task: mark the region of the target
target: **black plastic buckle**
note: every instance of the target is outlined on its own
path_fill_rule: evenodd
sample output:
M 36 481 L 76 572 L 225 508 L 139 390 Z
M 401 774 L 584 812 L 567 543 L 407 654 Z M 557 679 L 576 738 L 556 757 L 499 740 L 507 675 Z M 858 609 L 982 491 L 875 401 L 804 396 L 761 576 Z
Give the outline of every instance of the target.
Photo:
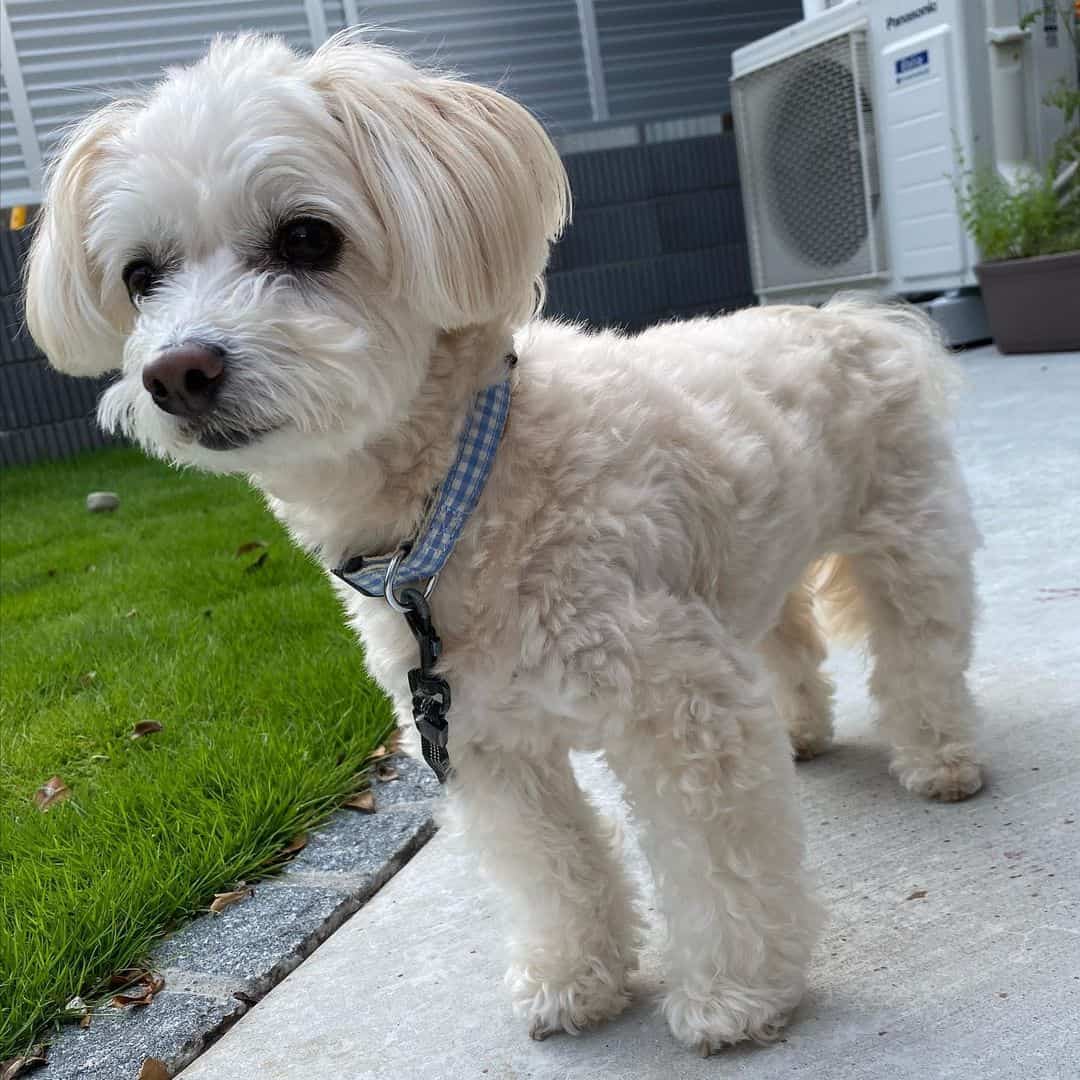
M 411 670 L 408 675 L 415 724 L 421 737 L 424 757 L 441 782 L 445 781 L 450 770 L 449 756 L 446 751 L 448 740 L 448 726 L 447 717 L 451 704 L 451 691 L 447 681 L 432 671 L 441 653 L 441 642 L 432 624 L 429 605 L 421 592 L 414 588 L 404 588 L 400 595 L 400 602 L 406 607 L 405 616 L 406 622 L 418 645 L 420 656 L 420 666 Z
M 438 746 L 445 748 L 448 742 L 448 723 L 446 718 L 450 705 L 450 692 L 448 683 L 439 676 L 425 674 L 421 669 L 412 669 L 408 676 L 412 697 L 414 721 L 421 735 Z

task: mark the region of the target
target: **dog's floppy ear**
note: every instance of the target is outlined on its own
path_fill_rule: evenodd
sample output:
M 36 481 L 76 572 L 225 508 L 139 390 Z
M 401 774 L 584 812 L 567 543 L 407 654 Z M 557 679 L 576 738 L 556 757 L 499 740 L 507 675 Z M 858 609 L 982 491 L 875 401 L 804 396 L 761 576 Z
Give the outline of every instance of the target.
M 120 127 L 131 106 L 118 102 L 96 112 L 75 128 L 61 149 L 47 177 L 43 209 L 36 223 L 26 274 L 26 320 L 32 336 L 54 367 L 71 374 L 92 376 L 120 365 L 124 338 L 121 328 L 107 316 L 100 273 L 88 256 L 86 238 L 92 216 L 86 189 L 101 155 L 103 142 Z
M 537 305 L 550 242 L 559 234 L 568 216 L 569 196 L 565 170 L 543 128 L 524 107 L 494 90 L 449 78 L 424 76 L 390 53 L 362 43 L 337 40 L 312 57 L 313 82 L 344 129 L 361 184 L 384 231 L 386 265 L 392 288 L 445 329 L 505 319 L 526 319 Z

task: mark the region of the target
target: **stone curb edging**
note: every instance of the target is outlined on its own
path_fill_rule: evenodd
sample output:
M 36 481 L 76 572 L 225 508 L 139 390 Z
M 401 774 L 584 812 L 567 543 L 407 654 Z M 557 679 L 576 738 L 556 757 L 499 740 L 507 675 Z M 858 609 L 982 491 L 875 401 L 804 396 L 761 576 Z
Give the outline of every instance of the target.
M 434 806 L 441 787 L 425 764 L 399 754 L 392 759 L 399 775 L 393 782 L 371 778 L 377 811 L 372 815 L 341 809 L 313 833 L 306 847 L 278 874 L 255 885 L 253 897 L 230 906 L 219 915 L 200 915 L 161 942 L 150 955 L 150 966 L 165 977 L 165 987 L 147 1008 L 96 1009 L 89 1027 L 66 1026 L 48 1049 L 48 1064 L 32 1075 L 39 1080 L 136 1080 L 145 1057 L 161 1058 L 174 1077 L 315 950 L 407 862 L 435 832 Z

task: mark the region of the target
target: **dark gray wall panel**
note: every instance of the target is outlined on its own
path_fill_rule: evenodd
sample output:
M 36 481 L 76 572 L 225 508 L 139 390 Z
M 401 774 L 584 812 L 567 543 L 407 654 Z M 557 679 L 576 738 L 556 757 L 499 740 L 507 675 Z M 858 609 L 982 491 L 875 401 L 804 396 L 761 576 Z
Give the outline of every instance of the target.
M 109 379 L 80 379 L 64 375 L 50 368 L 25 329 L 20 292 L 22 267 L 30 236 L 29 231 L 0 230 L 0 331 L 0 466 L 62 457 L 108 444 L 114 440 L 100 433 L 94 418 L 97 399 Z
M 554 253 L 549 274 L 546 313 L 598 325 L 636 329 L 662 319 L 728 310 L 753 304 L 741 197 L 732 135 L 721 135 L 572 155 L 566 161 L 578 212 Z
M 111 440 L 100 431 L 93 419 L 80 418 L 14 431 L 0 430 L 0 467 L 68 457 L 81 452 L 110 445 Z
M 549 276 L 546 313 L 588 323 L 597 326 L 637 326 L 647 324 L 652 313 L 664 309 L 668 301 L 668 284 L 655 258 L 640 261 L 556 273 Z
M 0 294 L 5 295 L 16 292 L 21 288 L 22 262 L 25 250 L 29 246 L 30 234 L 29 230 L 12 231 L 4 230 L 0 235 Z
M 103 380 L 75 378 L 60 373 L 51 368 L 39 356 L 22 362 L 0 365 L 0 429 L 18 429 L 80 417 L 91 417 L 94 413 L 98 398 L 105 383 Z
M 630 202 L 649 198 L 653 193 L 653 185 L 648 158 L 638 146 L 568 155 L 564 161 L 573 194 L 575 211 L 590 207 Z
M 738 185 L 739 179 L 734 135 L 721 135 L 650 144 L 647 148 L 653 195 L 672 194 L 709 188 Z
M 660 241 L 664 252 L 698 250 L 746 240 L 741 194 L 738 188 L 732 188 L 694 192 L 660 198 L 655 203 Z
M 0 364 L 7 364 L 31 359 L 38 355 L 37 349 L 26 328 L 20 293 L 10 293 L 0 298 Z
M 650 200 L 617 206 L 584 209 L 577 213 L 563 240 L 555 247 L 549 269 L 555 271 L 632 260 L 662 253 L 663 249 L 656 207 Z

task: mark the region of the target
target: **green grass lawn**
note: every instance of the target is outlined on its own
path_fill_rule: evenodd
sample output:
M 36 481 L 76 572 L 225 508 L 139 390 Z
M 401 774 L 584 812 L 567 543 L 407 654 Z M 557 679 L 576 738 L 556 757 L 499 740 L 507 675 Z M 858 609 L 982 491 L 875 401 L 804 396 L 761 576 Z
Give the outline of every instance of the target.
M 137 962 L 158 935 L 240 879 L 253 880 L 290 838 L 318 821 L 359 785 L 364 761 L 391 728 L 390 708 L 364 674 L 361 655 L 322 573 L 290 544 L 253 491 L 240 481 L 179 472 L 124 448 L 0 473 L 0 1060 L 15 1054 L 55 1023 L 71 996 L 93 994 L 111 973 Z M 56 774 L 72 794 L 43 813 L 34 803 L 34 792 Z M 122 504 L 114 514 L 88 514 L 83 501 L 91 490 L 116 491 Z M 163 730 L 132 740 L 134 724 L 155 720 Z M 269 545 L 238 557 L 237 548 L 254 539 Z

